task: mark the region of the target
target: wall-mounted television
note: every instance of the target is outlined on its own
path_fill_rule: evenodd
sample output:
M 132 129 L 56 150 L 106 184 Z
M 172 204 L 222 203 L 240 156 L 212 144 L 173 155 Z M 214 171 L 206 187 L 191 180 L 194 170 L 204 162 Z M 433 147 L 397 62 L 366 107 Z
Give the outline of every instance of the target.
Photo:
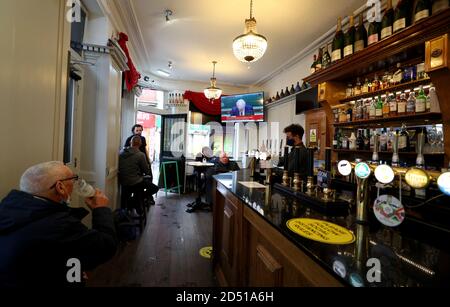
M 221 101 L 222 111 L 221 118 L 222 122 L 260 122 L 264 121 L 264 92 L 256 92 L 258 93 L 243 94 L 230 96 L 226 96 L 222 97 Z

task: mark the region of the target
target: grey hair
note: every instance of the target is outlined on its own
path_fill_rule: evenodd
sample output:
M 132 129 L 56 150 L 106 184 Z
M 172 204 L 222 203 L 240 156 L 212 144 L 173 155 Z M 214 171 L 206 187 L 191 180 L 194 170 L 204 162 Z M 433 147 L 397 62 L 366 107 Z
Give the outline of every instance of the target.
M 44 192 L 48 190 L 55 182 L 61 178 L 62 174 L 63 163 L 58 161 L 52 161 L 39 164 L 31 167 L 25 171 L 20 180 L 20 190 L 27 193 L 32 194 L 36 194 Z

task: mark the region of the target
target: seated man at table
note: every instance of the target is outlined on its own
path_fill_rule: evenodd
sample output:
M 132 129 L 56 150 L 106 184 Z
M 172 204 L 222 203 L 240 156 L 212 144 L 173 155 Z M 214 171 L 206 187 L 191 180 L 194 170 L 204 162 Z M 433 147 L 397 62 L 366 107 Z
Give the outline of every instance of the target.
M 140 136 L 134 136 L 131 140 L 131 147 L 123 149 L 119 156 L 119 178 L 120 184 L 124 187 L 131 188 L 146 189 L 149 194 L 150 204 L 153 205 L 155 204 L 153 197 L 157 190 L 149 180 L 145 180 L 145 175 L 151 174 L 151 172 L 144 153 L 140 151 L 141 141 Z
M 207 170 L 205 175 L 206 181 L 206 203 L 210 205 L 212 204 L 212 194 L 213 176 L 220 173 L 224 173 L 236 171 L 240 170 L 240 168 L 236 162 L 228 160 L 230 159 L 224 151 L 219 155 L 219 159 L 215 166 Z

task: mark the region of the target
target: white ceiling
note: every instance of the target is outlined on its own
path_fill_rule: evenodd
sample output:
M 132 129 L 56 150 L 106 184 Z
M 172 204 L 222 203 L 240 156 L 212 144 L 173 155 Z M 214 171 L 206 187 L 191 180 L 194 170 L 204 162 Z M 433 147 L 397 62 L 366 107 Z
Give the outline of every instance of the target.
M 363 5 L 364 0 L 254 0 L 254 15 L 258 23 L 258 32 L 268 39 L 269 47 L 263 59 L 250 65 L 239 62 L 233 55 L 232 44 L 235 37 L 243 33 L 245 19 L 249 17 L 250 0 L 129 0 L 134 12 L 145 48 L 146 60 L 144 64 L 143 71 L 157 75 L 156 70 L 161 69 L 172 72 L 171 79 L 198 81 L 208 81 L 212 74 L 212 60 L 218 60 L 216 76 L 219 82 L 240 85 L 251 85 L 273 72 L 335 25 L 337 16 L 346 16 Z M 166 22 L 164 14 L 165 9 L 171 9 L 174 14 L 171 22 Z M 173 70 L 168 69 L 168 61 L 173 61 Z

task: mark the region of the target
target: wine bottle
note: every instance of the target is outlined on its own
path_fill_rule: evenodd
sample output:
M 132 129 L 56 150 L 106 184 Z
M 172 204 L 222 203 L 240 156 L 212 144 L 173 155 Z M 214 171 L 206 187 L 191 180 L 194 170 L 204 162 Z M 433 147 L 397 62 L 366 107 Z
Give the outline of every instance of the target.
M 311 74 L 315 73 L 316 71 L 316 65 L 317 57 L 318 56 L 314 55 L 314 60 L 311 66 L 310 70 Z
M 410 0 L 399 0 L 399 1 L 395 10 L 394 13 L 393 32 L 395 33 L 401 30 L 402 30 L 410 25 L 410 17 L 412 4 Z
M 339 144 L 340 134 L 339 129 L 336 129 L 333 141 L 333 148 L 335 149 L 339 149 Z
M 322 68 L 324 68 L 324 69 L 330 66 L 331 62 L 331 57 L 329 51 L 328 45 L 324 47 L 325 51 L 324 53 L 323 51 L 322 64 Z
M 430 16 L 430 9 L 427 0 L 418 0 L 416 4 L 415 10 L 414 13 L 414 22 L 417 22 L 421 20 Z
M 387 8 L 384 15 L 382 20 L 381 33 L 381 39 L 387 38 L 388 37 L 392 35 L 393 31 L 392 26 L 393 26 L 394 12 L 392 6 L 392 0 L 388 0 Z
M 357 52 L 362 50 L 367 47 L 367 31 L 364 25 L 363 18 L 363 14 L 361 13 L 359 17 L 359 24 L 355 32 L 354 52 Z
M 359 150 L 364 150 L 365 143 L 364 145 L 364 143 L 363 130 L 358 130 L 358 136 L 356 142 L 358 151 Z
M 354 18 L 352 14 L 349 18 L 349 28 L 346 34 L 345 33 L 344 44 L 344 57 L 351 56 L 354 52 L 355 32 L 354 22 Z
M 319 48 L 317 59 L 316 61 L 315 70 L 318 71 L 322 69 L 322 60 L 323 56 L 322 54 L 322 50 L 323 49 Z
M 341 27 L 341 17 L 339 17 L 338 20 L 336 33 L 332 44 L 332 54 L 331 58 L 333 63 L 341 59 L 342 59 L 344 44 L 344 36 Z
M 380 40 L 379 31 L 379 23 L 378 23 L 375 21 L 370 23 L 368 31 L 368 46 L 372 45 L 372 44 L 376 43 Z

